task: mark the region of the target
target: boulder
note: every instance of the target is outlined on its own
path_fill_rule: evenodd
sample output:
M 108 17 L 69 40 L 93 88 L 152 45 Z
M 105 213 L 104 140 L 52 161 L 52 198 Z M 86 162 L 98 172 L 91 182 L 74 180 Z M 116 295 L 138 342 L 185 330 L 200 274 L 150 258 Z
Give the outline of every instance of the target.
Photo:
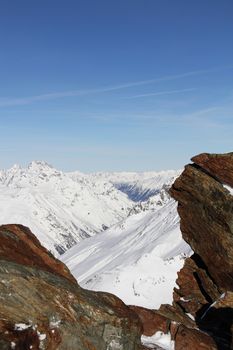
M 33 234 L 26 227 L 19 225 L 0 226 L 0 296 L 1 300 L 0 309 L 0 349 L 12 349 L 25 350 L 33 349 L 88 350 L 136 350 L 141 349 L 140 339 L 142 327 L 139 319 L 135 313 L 131 310 L 118 298 L 108 293 L 92 292 L 80 288 L 66 266 L 55 258 L 44 248 L 40 244 Z
M 182 235 L 194 252 L 193 256 L 186 259 L 184 266 L 178 274 L 177 285 L 173 294 L 173 307 L 174 315 L 169 317 L 177 322 L 179 316 L 180 323 L 174 327 L 173 335 L 176 350 L 191 349 L 207 349 L 211 350 L 216 349 L 226 350 L 233 349 L 233 229 L 233 197 L 224 184 L 233 187 L 233 153 L 221 154 L 210 154 L 204 153 L 192 158 L 193 164 L 187 165 L 181 176 L 177 178 L 170 191 L 171 196 L 178 201 L 178 210 Z M 181 314 L 191 316 L 195 321 L 195 326 L 189 325 L 181 320 Z
M 191 159 L 192 161 L 206 171 L 212 176 L 217 179 L 221 182 L 227 184 L 232 187 L 233 187 L 233 152 L 229 152 L 231 153 L 221 154 L 213 154 L 203 153 L 196 156 Z
M 169 318 L 161 314 L 156 310 L 152 310 L 137 306 L 130 306 L 131 310 L 133 310 L 138 315 L 143 327 L 143 335 L 147 336 L 151 336 L 155 334 L 158 330 L 166 334 L 169 330 L 170 322 Z
M 143 335 L 148 336 L 152 336 L 157 332 L 161 332 L 165 334 L 171 333 L 173 339 L 174 339 L 177 328 L 181 323 L 189 327 L 197 327 L 195 321 L 185 314 L 182 310 L 171 305 L 166 304 L 161 306 L 159 310 L 152 310 L 137 306 L 130 306 L 131 309 L 138 315 L 143 327 Z
M 216 344 L 210 336 L 196 329 L 191 329 L 181 325 L 178 329 L 176 334 L 175 343 L 175 350 L 218 350 L 218 348 Z
M 223 187 L 221 183 L 200 168 L 194 165 L 188 165 L 180 176 L 173 185 L 170 191 L 171 195 L 178 201 L 178 212 L 180 216 L 180 225 L 183 237 L 193 250 L 201 259 L 205 267 L 206 272 L 211 278 L 220 291 L 233 290 L 233 196 Z
M 174 305 L 176 308 L 177 304 L 185 313 L 191 314 L 195 319 L 198 315 L 198 312 L 220 297 L 220 293 L 217 287 L 207 273 L 203 264 L 200 257 L 195 254 L 191 257 L 186 259 L 183 267 L 178 273 L 178 277 L 176 281 L 177 287 L 174 288 L 173 295 Z

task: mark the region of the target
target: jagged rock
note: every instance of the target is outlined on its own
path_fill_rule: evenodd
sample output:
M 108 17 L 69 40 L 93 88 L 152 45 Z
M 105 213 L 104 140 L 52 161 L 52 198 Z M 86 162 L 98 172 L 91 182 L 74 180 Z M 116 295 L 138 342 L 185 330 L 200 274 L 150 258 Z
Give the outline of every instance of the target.
M 0 260 L 12 261 L 22 265 L 32 267 L 36 267 L 45 271 L 50 272 L 65 278 L 72 282 L 76 284 L 76 281 L 69 271 L 67 267 L 58 260 L 54 258 L 54 256 L 48 252 L 48 250 L 41 245 L 39 241 L 32 233 L 28 228 L 21 225 L 2 225 L 0 228 Z
M 139 317 L 142 323 L 143 329 L 143 335 L 147 336 L 151 336 L 159 331 L 163 332 L 164 334 L 171 333 L 172 337 L 174 336 L 180 323 L 184 324 L 188 327 L 197 327 L 196 323 L 181 311 L 179 313 L 179 310 L 171 305 L 161 305 L 160 310 L 152 310 L 141 307 L 135 306 L 129 306 Z
M 188 165 L 180 177 L 174 183 L 170 191 L 171 195 L 178 201 L 178 212 L 180 216 L 180 225 L 183 237 L 188 242 L 192 248 L 201 258 L 206 267 L 207 272 L 218 287 L 219 291 L 233 290 L 233 198 L 225 188 L 217 180 L 210 176 L 199 167 L 192 165 Z
M 190 258 L 186 258 L 184 266 L 178 273 L 178 279 L 175 281 L 179 288 L 174 288 L 173 294 L 174 306 L 180 306 L 183 311 L 190 314 L 196 318 L 198 311 L 204 307 L 204 306 L 214 302 L 214 300 L 219 298 L 220 294 L 216 286 L 211 279 L 207 274 L 203 266 L 201 259 L 195 254 Z
M 233 152 L 229 153 L 223 154 L 213 154 L 203 153 L 192 158 L 191 160 L 196 164 L 213 176 L 221 182 L 229 185 L 233 187 Z
M 152 310 L 137 306 L 130 306 L 130 307 L 139 317 L 142 323 L 143 329 L 143 335 L 147 336 L 151 336 L 157 332 L 158 331 L 160 331 L 164 333 L 168 333 L 169 329 L 170 322 L 168 318 L 162 315 L 157 311 L 156 310 Z
M 87 291 L 79 287 L 77 283 L 66 267 L 41 246 L 39 242 L 27 228 L 17 225 L 0 226 L 0 296 L 1 300 L 0 309 L 0 349 L 13 349 L 22 350 L 33 349 L 88 350 L 135 350 L 141 349 L 140 341 L 141 329 L 141 324 L 136 314 L 126 306 L 123 302 L 113 295 L 106 293 Z
M 188 327 L 196 327 L 196 324 L 194 320 L 190 318 L 187 314 L 185 314 L 181 308 L 175 307 L 171 305 L 165 304 L 166 305 L 161 305 L 158 311 L 157 312 L 167 318 L 170 322 L 174 322 L 178 324 L 182 323 L 183 324 Z
M 191 329 L 186 327 L 182 325 L 180 325 L 177 331 L 175 341 L 175 350 L 217 350 L 218 348 L 214 341 L 213 340 L 210 336 L 196 329 Z
M 170 193 L 178 202 L 178 210 L 180 217 L 180 224 L 183 237 L 190 245 L 195 254 L 190 258 L 186 259 L 184 266 L 178 274 L 177 283 L 178 287 L 174 289 L 173 298 L 173 306 L 162 305 L 159 312 L 163 309 L 168 310 L 165 316 L 171 321 L 169 330 L 175 342 L 175 350 L 183 350 L 190 349 L 194 350 L 205 349 L 211 350 L 215 349 L 222 350 L 228 350 L 233 349 L 233 197 L 223 185 L 233 186 L 233 153 L 227 154 L 202 154 L 191 158 L 195 164 L 187 165 L 184 171 L 172 186 Z M 186 324 L 182 317 L 187 317 L 187 313 L 195 318 L 194 325 Z M 171 320 L 177 321 L 174 324 Z

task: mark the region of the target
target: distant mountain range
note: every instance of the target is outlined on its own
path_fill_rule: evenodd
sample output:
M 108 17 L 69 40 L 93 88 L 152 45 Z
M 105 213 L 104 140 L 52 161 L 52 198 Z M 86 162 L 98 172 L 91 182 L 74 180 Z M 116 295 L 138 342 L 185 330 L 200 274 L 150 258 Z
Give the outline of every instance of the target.
M 57 170 L 45 162 L 38 162 L 34 161 L 25 168 L 16 165 L 9 169 L 0 171 L 0 224 L 18 223 L 27 226 L 33 231 L 44 246 L 57 256 L 64 254 L 60 258 L 66 263 L 82 286 L 89 289 L 109 291 L 117 295 L 126 302 L 153 308 L 163 303 L 171 300 L 177 272 L 183 264 L 183 257 L 190 254 L 190 247 L 181 239 L 176 203 L 169 197 L 168 190 L 181 171 L 146 172 L 142 173 L 129 172 L 109 173 L 103 172 L 88 174 L 77 172 L 66 173 Z M 150 268 L 155 265 L 155 269 Z
M 19 223 L 31 228 L 43 245 L 56 255 L 61 254 L 83 239 L 99 233 L 116 224 L 127 217 L 134 207 L 136 200 L 142 200 L 151 194 L 159 193 L 163 186 L 171 184 L 179 173 L 177 171 L 138 173 L 103 173 L 85 174 L 78 172 L 66 173 L 57 170 L 43 161 L 32 161 L 26 169 L 16 165 L 9 169 L 0 171 L 0 224 Z

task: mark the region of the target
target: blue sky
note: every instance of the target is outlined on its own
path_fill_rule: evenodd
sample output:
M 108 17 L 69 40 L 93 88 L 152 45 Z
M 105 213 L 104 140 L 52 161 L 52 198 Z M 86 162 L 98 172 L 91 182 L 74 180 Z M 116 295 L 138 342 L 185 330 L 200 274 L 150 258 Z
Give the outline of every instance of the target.
M 6 168 L 15 163 L 25 165 L 33 159 L 45 160 L 60 169 L 67 170 L 93 171 L 110 170 L 119 171 L 123 170 L 138 171 L 180 168 L 194 155 L 201 152 L 232 152 L 233 138 L 233 2 L 229 0 L 85 0 L 45 0 L 35 1 L 27 0 L 15 1 L 3 0 L 0 4 L 0 125 L 1 129 L 0 148 L 0 168 Z

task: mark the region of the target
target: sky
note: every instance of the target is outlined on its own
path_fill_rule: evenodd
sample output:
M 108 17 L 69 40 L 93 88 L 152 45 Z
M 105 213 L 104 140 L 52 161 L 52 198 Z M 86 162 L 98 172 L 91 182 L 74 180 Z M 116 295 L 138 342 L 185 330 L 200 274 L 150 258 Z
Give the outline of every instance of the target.
M 0 168 L 7 168 L 16 163 L 25 166 L 32 160 L 44 160 L 61 170 L 69 171 L 78 170 L 85 172 L 102 171 L 141 171 L 171 169 L 179 169 L 189 162 L 191 157 L 202 152 L 220 153 L 233 151 L 233 0 L 227 0 L 66 0 L 42 0 L 38 1 L 24 0 L 17 1 L 0 0 Z

